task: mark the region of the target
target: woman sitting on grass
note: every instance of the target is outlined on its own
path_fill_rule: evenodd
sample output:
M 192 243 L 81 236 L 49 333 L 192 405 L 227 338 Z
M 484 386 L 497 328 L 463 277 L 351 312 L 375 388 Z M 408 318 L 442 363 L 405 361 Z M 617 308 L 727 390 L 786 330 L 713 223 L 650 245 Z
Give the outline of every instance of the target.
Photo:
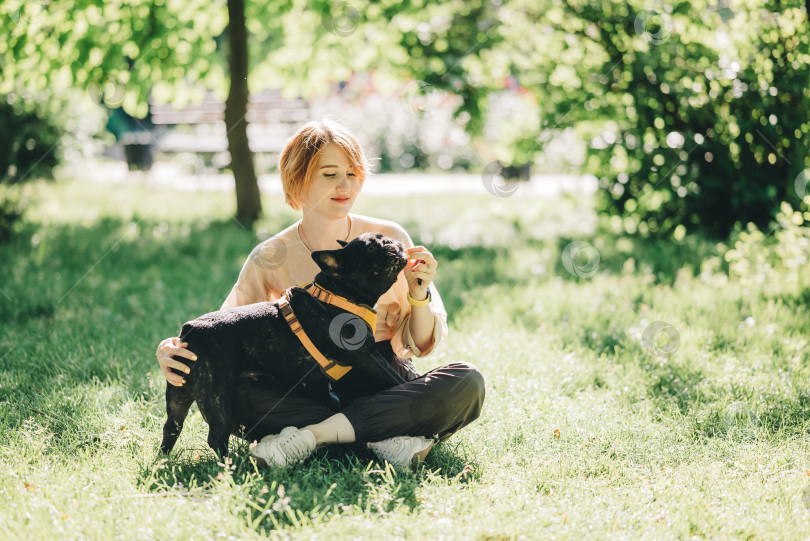
M 278 299 L 288 287 L 312 281 L 320 269 L 309 255 L 314 251 L 341 248 L 336 239 L 350 240 L 366 232 L 378 232 L 404 243 L 409 262 L 394 284 L 377 302 L 376 346 L 406 383 L 357 399 L 340 411 L 334 410 L 328 397 L 313 394 L 302 384 L 292 388 L 277 381 L 270 373 L 242 372 L 236 392 L 235 415 L 237 425 L 245 427 L 239 435 L 251 441 L 261 440 L 250 448 L 253 455 L 275 466 L 289 466 L 306 458 L 319 446 L 336 443 L 364 442 L 380 458 L 400 467 L 411 467 L 417 458 L 423 460 L 434 443 L 443 441 L 479 416 L 485 393 L 483 376 L 472 363 L 452 363 L 419 375 L 409 357 L 429 355 L 447 334 L 446 313 L 435 285 L 430 285 L 439 265 L 425 246 L 414 246 L 407 232 L 394 222 L 349 213 L 361 190 L 370 167 L 362 149 L 351 132 L 330 120 L 305 125 L 289 141 L 280 155 L 279 166 L 286 202 L 294 209 L 303 211 L 302 219 L 259 245 L 250 254 L 222 309 Z M 172 357 L 195 360 L 195 356 L 177 336 L 161 341 L 156 354 L 163 373 L 170 385 L 183 385 L 184 379 L 171 369 L 188 374 L 191 368 Z

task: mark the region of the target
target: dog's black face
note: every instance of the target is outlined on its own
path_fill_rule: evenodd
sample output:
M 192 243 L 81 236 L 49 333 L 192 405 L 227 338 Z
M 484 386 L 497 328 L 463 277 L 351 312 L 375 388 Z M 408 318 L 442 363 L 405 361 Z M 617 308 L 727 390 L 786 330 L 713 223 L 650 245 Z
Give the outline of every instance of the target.
M 397 277 L 407 263 L 407 256 L 401 243 L 379 233 L 365 233 L 349 242 L 337 241 L 343 246 L 341 249 L 317 251 L 312 253 L 312 259 L 321 267 L 321 271 L 315 281 L 327 288 L 335 288 L 334 293 L 352 298 L 370 306 L 396 282 Z

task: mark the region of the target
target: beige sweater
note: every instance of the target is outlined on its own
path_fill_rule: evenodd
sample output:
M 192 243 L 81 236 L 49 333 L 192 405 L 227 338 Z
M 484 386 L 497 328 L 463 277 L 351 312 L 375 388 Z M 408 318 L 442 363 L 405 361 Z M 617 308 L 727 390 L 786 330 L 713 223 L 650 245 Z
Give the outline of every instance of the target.
M 254 248 L 244 264 L 237 281 L 224 303 L 222 309 L 266 301 L 273 301 L 280 297 L 287 288 L 312 281 L 320 269 L 311 257 L 309 249 L 305 246 L 298 233 L 299 221 Z M 410 308 L 407 298 L 408 286 L 402 271 L 395 284 L 380 298 L 374 307 L 378 314 L 375 341 L 390 340 L 394 353 L 400 357 L 407 358 L 413 356 L 422 357 L 431 352 L 448 333 L 447 315 L 435 283 L 430 286 L 432 298 L 430 307 L 434 315 L 433 343 L 427 348 L 421 351 L 413 341 L 409 330 Z M 395 222 L 351 214 L 351 226 L 348 239 L 352 239 L 366 232 L 378 232 L 402 242 L 405 247 L 412 247 L 413 243 L 406 231 Z M 393 316 L 395 323 L 391 326 L 387 322 L 389 316 Z

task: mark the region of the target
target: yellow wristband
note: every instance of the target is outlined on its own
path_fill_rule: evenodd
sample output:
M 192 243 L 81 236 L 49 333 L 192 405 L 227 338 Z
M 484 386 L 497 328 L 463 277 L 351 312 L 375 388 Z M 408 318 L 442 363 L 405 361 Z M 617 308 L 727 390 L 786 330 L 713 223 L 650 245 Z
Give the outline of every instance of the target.
M 427 297 L 423 300 L 417 300 L 412 297 L 409 290 L 407 294 L 407 299 L 409 303 L 413 306 L 425 306 L 429 304 L 431 300 L 431 293 L 429 288 L 427 291 Z

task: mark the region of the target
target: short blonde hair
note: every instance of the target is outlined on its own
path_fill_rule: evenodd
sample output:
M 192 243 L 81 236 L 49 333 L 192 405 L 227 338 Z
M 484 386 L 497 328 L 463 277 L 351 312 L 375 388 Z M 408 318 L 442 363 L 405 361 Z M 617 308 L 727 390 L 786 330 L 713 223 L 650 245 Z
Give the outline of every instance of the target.
M 286 144 L 279 157 L 279 169 L 286 203 L 296 210 L 300 210 L 302 193 L 308 188 L 318 165 L 319 152 L 329 143 L 333 143 L 343 151 L 356 169 L 356 173 L 362 184 L 371 171 L 371 167 L 358 141 L 350 131 L 332 118 L 328 117 L 318 121 L 313 121 L 300 128 Z

